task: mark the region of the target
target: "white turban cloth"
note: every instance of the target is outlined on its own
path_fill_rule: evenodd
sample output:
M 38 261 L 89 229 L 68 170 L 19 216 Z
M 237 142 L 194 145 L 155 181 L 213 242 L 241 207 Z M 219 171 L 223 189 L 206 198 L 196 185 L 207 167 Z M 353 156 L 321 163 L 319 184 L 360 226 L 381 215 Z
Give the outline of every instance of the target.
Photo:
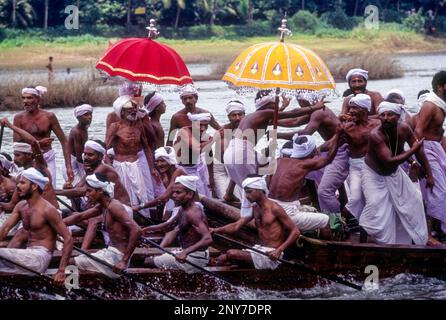
M 175 179 L 175 183 L 178 183 L 184 186 L 188 189 L 192 191 L 196 192 L 197 188 L 197 182 L 199 179 L 198 177 L 194 176 L 189 176 L 181 175 L 183 176 L 179 176 Z
M 371 99 L 369 95 L 363 94 L 357 94 L 356 96 L 352 97 L 349 101 L 349 106 L 354 106 L 366 109 L 369 113 L 371 109 Z
M 294 158 L 304 158 L 308 156 L 315 150 L 316 146 L 315 140 L 312 136 L 308 135 L 301 135 L 295 134 L 293 137 L 293 151 L 291 157 Z M 296 139 L 303 138 L 304 136 L 307 140 L 307 142 L 301 143 L 296 143 Z
M 234 111 L 238 111 L 245 112 L 246 110 L 244 104 L 240 102 L 236 101 L 231 101 L 227 104 L 226 109 L 227 116 L 228 115 Z
M 160 105 L 164 100 L 162 95 L 158 93 L 155 93 L 145 106 L 147 111 L 150 113 L 156 109 L 156 107 Z
M 275 101 L 275 96 L 269 95 L 262 97 L 256 100 L 255 103 L 256 110 L 258 110 L 265 106 L 266 105 L 270 103 L 276 102 Z
M 4 155 L 0 154 L 0 160 L 1 166 L 5 169 L 9 171 L 12 168 L 16 169 L 16 165 L 11 161 L 7 159 Z
M 82 116 L 86 114 L 86 113 L 93 112 L 93 108 L 91 105 L 87 104 L 83 104 L 79 106 L 77 106 L 74 110 L 74 114 L 76 118 Z
M 351 78 L 355 75 L 359 75 L 363 77 L 367 82 L 368 78 L 368 71 L 362 69 L 356 68 L 354 69 L 352 69 L 347 73 L 346 78 L 347 82 L 349 82 Z
M 133 98 L 132 96 L 128 95 L 124 95 L 119 97 L 114 101 L 113 106 L 115 114 L 120 118 L 121 118 L 121 112 L 123 108 L 130 108 L 132 107 L 132 103 L 131 102 Z
M 88 175 L 86 178 L 86 183 L 91 187 L 95 189 L 100 189 L 105 192 L 107 192 L 110 197 L 113 198 L 114 196 L 114 183 L 112 182 L 106 181 L 108 182 L 101 181 L 97 178 L 95 174 L 91 174 L 93 175 Z
M 35 95 L 39 97 L 42 97 L 44 93 L 48 92 L 47 91 L 47 88 L 42 86 L 36 86 L 35 88 L 31 88 L 27 87 L 22 89 L 22 94 L 31 94 Z
M 30 144 L 21 142 L 14 142 L 13 145 L 13 151 L 15 151 L 25 153 L 31 153 L 32 155 L 32 148 Z
M 89 140 L 85 143 L 84 148 L 88 148 L 87 147 L 94 150 L 95 151 L 101 153 L 103 155 L 105 155 L 106 151 L 104 147 L 98 143 L 92 140 Z
M 181 88 L 180 94 L 180 98 L 187 95 L 197 95 L 198 97 L 198 92 L 194 86 L 190 84 L 187 85 Z
M 253 189 L 262 190 L 266 193 L 268 193 L 267 183 L 263 177 L 247 177 L 242 183 L 242 185 L 243 189 L 248 188 Z
M 155 160 L 162 158 L 166 160 L 170 165 L 177 165 L 177 161 L 175 153 L 175 150 L 171 147 L 161 147 L 157 149 L 156 149 L 154 154 Z
M 402 104 L 393 103 L 385 101 L 382 101 L 378 107 L 377 111 L 379 115 L 385 112 L 392 112 L 400 116 L 399 119 L 399 121 L 400 123 L 403 119 L 404 114 L 405 116 L 404 107 Z
M 200 122 L 205 121 L 209 122 L 211 119 L 211 114 L 209 113 L 205 113 L 193 114 L 189 112 L 187 115 L 190 121 L 193 122 L 199 121 Z
M 398 95 L 402 100 L 404 105 L 406 100 L 404 94 L 401 90 L 397 89 L 391 89 L 391 90 L 387 92 L 384 98 L 384 100 L 388 100 L 388 99 L 390 95 L 394 94 Z
M 420 109 L 430 94 L 430 92 L 426 92 L 428 93 L 425 93 L 419 96 L 418 101 L 418 105 Z
M 43 190 L 48 182 L 49 182 L 49 178 L 44 176 L 43 174 L 36 169 L 32 167 L 25 170 L 21 173 L 21 177 L 25 178 L 33 183 L 37 185 Z

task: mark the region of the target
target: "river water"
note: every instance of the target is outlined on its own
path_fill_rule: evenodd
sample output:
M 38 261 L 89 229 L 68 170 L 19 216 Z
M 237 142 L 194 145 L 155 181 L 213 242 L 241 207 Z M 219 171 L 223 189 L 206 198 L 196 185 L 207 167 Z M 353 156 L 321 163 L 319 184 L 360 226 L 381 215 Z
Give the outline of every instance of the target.
M 197 297 L 192 296 L 191 298 L 270 299 L 410 299 L 446 299 L 446 282 L 441 280 L 413 275 L 399 275 L 393 278 L 381 280 L 379 290 L 371 292 L 353 292 L 352 290 L 339 285 L 333 285 L 322 287 L 317 286 L 311 289 L 297 290 L 284 293 L 249 290 L 243 290 L 229 296 L 219 292 L 215 296 Z M 399 56 L 398 59 L 405 71 L 405 76 L 399 79 L 381 80 L 370 79 L 368 83 L 368 90 L 380 91 L 383 95 L 392 88 L 398 88 L 406 94 L 406 103 L 412 112 L 417 112 L 417 93 L 423 89 L 431 89 L 431 82 L 433 74 L 446 67 L 446 53 L 425 55 L 409 55 Z M 248 113 L 255 111 L 253 97 L 236 96 L 222 81 L 196 82 L 199 93 L 198 105 L 212 112 L 215 117 L 220 124 L 226 123 L 225 103 L 234 98 L 244 101 Z M 111 106 L 95 108 L 89 134 L 91 138 L 105 140 L 105 120 L 108 113 L 113 111 Z M 168 111 L 162 116 L 161 121 L 167 135 L 171 115 L 182 107 L 177 93 L 164 93 Z M 72 109 L 66 108 L 50 109 L 56 114 L 65 133 L 68 134 L 70 130 L 76 123 Z M 59 143 L 53 143 L 57 155 L 58 175 L 58 186 L 62 186 L 62 178 L 63 158 Z M 203 74 L 210 72 L 212 66 L 204 65 L 190 65 L 190 71 L 192 75 Z M 2 151 L 10 152 L 12 148 L 12 136 L 10 130 L 5 130 L 2 147 Z M 340 112 L 342 98 L 332 101 L 329 105 L 336 114 Z M 11 120 L 16 112 L 1 111 L 0 117 L 7 117 Z M 346 82 L 337 83 L 337 90 L 341 93 L 348 87 Z M 0 74 L 0 79 L 5 80 L 11 76 L 10 72 Z M 36 75 L 36 79 L 45 79 L 46 74 Z M 297 104 L 294 100 L 289 108 Z

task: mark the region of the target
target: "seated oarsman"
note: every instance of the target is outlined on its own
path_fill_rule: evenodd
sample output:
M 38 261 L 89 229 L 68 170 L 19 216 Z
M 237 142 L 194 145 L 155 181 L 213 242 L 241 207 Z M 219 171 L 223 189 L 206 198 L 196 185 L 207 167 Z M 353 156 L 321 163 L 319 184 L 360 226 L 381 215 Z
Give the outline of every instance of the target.
M 377 106 L 383 101 L 383 98 L 379 92 L 371 91 L 367 89 L 367 83 L 369 78 L 368 71 L 359 68 L 355 68 L 350 70 L 346 75 L 346 79 L 349 86 L 351 95 L 346 97 L 343 102 L 342 108 L 341 112 L 339 116 L 342 121 L 349 117 L 348 115 L 349 109 L 349 102 L 352 97 L 361 94 L 365 94 L 369 96 L 371 102 L 370 107 L 368 113 L 370 115 L 375 115 Z
M 245 116 L 245 107 L 243 103 L 237 100 L 231 100 L 226 106 L 226 111 L 229 123 L 225 124 L 221 129 L 215 132 L 214 137 L 214 146 L 215 144 L 214 153 L 213 173 L 214 181 L 214 192 L 217 198 L 223 199 L 227 190 L 227 188 L 231 190 L 227 192 L 230 196 L 234 194 L 234 187 L 238 191 L 236 196 L 240 199 L 242 194 L 240 187 L 236 187 L 234 182 L 230 178 L 225 168 L 223 156 L 226 149 L 233 136 L 234 131 L 237 129 L 240 122 Z M 229 201 L 236 199 L 227 197 L 224 200 Z
M 73 186 L 76 185 L 85 174 L 82 156 L 83 151 L 85 142 L 88 140 L 88 129 L 92 121 L 92 117 L 93 107 L 87 104 L 82 105 L 78 106 L 74 109 L 74 116 L 78 119 L 78 124 L 70 130 L 70 133 L 68 139 L 68 144 L 71 160 L 71 164 L 73 169 L 74 179 L 72 183 Z
M 177 152 L 177 156 L 179 164 L 188 175 L 199 177 L 197 184 L 197 192 L 211 198 L 211 182 L 210 171 L 206 163 L 205 150 L 210 147 L 213 141 L 211 136 L 207 135 L 206 131 L 212 118 L 210 113 L 190 114 L 189 112 L 188 117 L 192 124 L 192 125 L 181 128 L 178 133 L 174 147 Z
M 223 265 L 230 263 L 236 263 L 245 266 L 255 267 L 257 269 L 276 269 L 280 264 L 277 259 L 282 258 L 284 250 L 295 243 L 300 234 L 299 230 L 285 211 L 277 202 L 270 199 L 267 196 L 268 191 L 266 181 L 261 177 L 251 177 L 243 180 L 243 186 L 248 200 L 254 204 L 253 209 L 253 215 L 249 217 L 243 217 L 235 222 L 219 228 L 211 229 L 211 233 L 218 233 L 237 234 L 241 227 L 245 225 L 254 219 L 260 243 L 254 246 L 254 248 L 265 253 L 268 253 L 268 257 L 253 251 L 245 250 L 231 249 L 217 259 L 217 263 Z
M 171 214 L 175 206 L 174 202 L 171 198 L 175 181 L 178 176 L 187 175 L 187 174 L 183 168 L 177 165 L 177 161 L 175 151 L 172 147 L 162 147 L 155 150 L 155 166 L 160 176 L 160 178 L 165 188 L 165 192 L 161 195 L 153 200 L 137 206 L 133 206 L 133 211 L 139 211 L 146 208 L 155 207 L 164 204 L 164 213 L 162 218 L 165 219 L 167 215 Z
M 56 246 L 56 240 L 58 235 L 62 236 L 64 243 L 64 247 L 58 270 L 54 276 L 55 283 L 62 285 L 65 279 L 65 269 L 68 264 L 71 254 L 73 246 L 73 239 L 56 208 L 42 197 L 42 191 L 49 182 L 48 178 L 34 168 L 28 168 L 21 173 L 18 179 L 17 186 L 17 192 L 21 200 L 15 207 L 11 215 L 4 225 L 0 229 L 0 240 L 4 240 L 9 231 L 18 223 L 22 221 L 23 227 L 28 233 L 28 241 L 25 249 L 20 249 L 0 248 L 0 268 L 0 272 L 16 273 L 23 274 L 29 274 L 29 272 L 7 262 L 1 258 L 4 257 L 19 264 L 41 273 L 46 272 Z
M 145 260 L 145 264 L 149 267 L 153 267 L 169 269 L 179 269 L 189 273 L 193 273 L 199 271 L 194 267 L 184 262 L 187 260 L 201 267 L 207 266 L 209 259 L 209 252 L 208 248 L 212 243 L 212 238 L 209 231 L 208 224 L 202 205 L 194 200 L 197 190 L 197 182 L 198 178 L 194 176 L 183 176 L 176 177 L 173 189 L 172 198 L 180 208 L 176 217 L 176 223 L 172 231 L 168 232 L 162 240 L 161 246 L 166 249 L 176 238 L 182 248 L 173 250 L 175 257 L 166 253 L 162 255 L 154 257 L 150 257 Z
M 363 94 L 359 94 L 349 99 L 349 112 L 350 120 L 343 125 L 343 136 L 346 140 L 348 145 L 350 158 L 349 161 L 349 172 L 347 180 L 348 191 L 348 202 L 345 207 L 354 217 L 358 218 L 364 206 L 364 198 L 361 186 L 362 180 L 362 169 L 364 165 L 364 158 L 366 154 L 368 145 L 368 138 L 370 133 L 373 128 L 377 127 L 381 122 L 377 119 L 371 119 L 368 115 L 371 109 L 371 99 L 369 95 Z
M 17 168 L 13 162 L 11 157 L 5 153 L 1 153 L 0 156 L 0 202 L 8 202 L 10 201 L 15 190 L 16 184 L 15 180 L 11 176 L 11 172 L 17 171 Z
M 312 136 L 304 135 L 300 136 L 296 134 L 293 138 L 293 150 L 290 157 L 279 158 L 276 172 L 269 178 L 269 198 L 275 201 L 284 208 L 285 212 L 289 215 L 293 222 L 298 228 L 302 232 L 315 230 L 320 231 L 320 237 L 330 239 L 332 235 L 328 215 L 316 212 L 309 212 L 305 207 L 301 207 L 298 196 L 305 182 L 305 178 L 309 172 L 323 168 L 333 160 L 336 154 L 339 139 L 337 133 L 332 139 L 327 156 L 318 155 L 315 141 Z
M 83 212 L 77 213 L 63 220 L 68 225 L 72 225 L 97 216 L 102 216 L 104 230 L 108 235 L 109 240 L 107 248 L 102 249 L 92 254 L 96 257 L 114 266 L 113 270 L 102 264 L 84 255 L 81 255 L 74 258 L 75 264 L 82 270 L 93 271 L 100 272 L 112 278 L 119 277 L 118 273 L 124 270 L 128 267 L 131 257 L 137 245 L 142 234 L 141 229 L 129 215 L 123 204 L 114 198 L 114 184 L 107 180 L 106 176 L 102 174 L 96 173 L 86 177 L 87 191 L 86 195 L 92 203 L 96 206 Z
M 378 108 L 378 112 L 381 125 L 371 131 L 369 138 L 369 144 L 362 175 L 363 190 L 366 204 L 359 218 L 359 223 L 371 238 L 379 244 L 412 244 L 425 245 L 428 240 L 428 232 L 421 193 L 415 187 L 410 179 L 400 166 L 404 162 L 414 153 L 423 168 L 428 180 L 433 184 L 432 172 L 422 147 L 424 139 L 417 140 L 411 128 L 404 120 L 404 110 L 403 105 L 383 101 Z M 406 142 L 411 146 L 407 151 L 403 150 Z
M 115 153 L 114 157 L 113 166 L 130 196 L 131 205 L 136 205 L 153 199 L 154 197 L 152 180 L 153 155 L 145 135 L 145 131 L 143 125 L 137 116 L 137 106 L 130 96 L 121 96 L 114 102 L 113 106 L 116 113 L 120 118 L 120 121 L 113 123 L 110 127 L 106 137 L 106 144 L 107 148 L 113 147 Z M 144 210 L 140 213 L 146 217 L 150 217 L 150 210 Z M 140 150 L 143 150 L 143 157 L 140 156 Z

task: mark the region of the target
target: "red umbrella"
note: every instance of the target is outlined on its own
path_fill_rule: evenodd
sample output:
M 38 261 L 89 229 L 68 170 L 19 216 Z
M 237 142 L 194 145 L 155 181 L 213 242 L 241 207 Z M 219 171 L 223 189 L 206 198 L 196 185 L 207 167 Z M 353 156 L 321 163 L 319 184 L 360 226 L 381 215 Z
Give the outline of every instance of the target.
M 154 24 L 154 20 L 151 20 L 151 25 L 147 28 L 149 31 L 149 38 L 132 38 L 124 39 L 111 46 L 96 64 L 96 68 L 104 71 L 110 76 L 120 76 L 134 82 L 139 82 L 157 85 L 172 85 L 183 86 L 193 82 L 189 72 L 184 62 L 177 52 L 168 46 L 153 40 L 157 34 Z

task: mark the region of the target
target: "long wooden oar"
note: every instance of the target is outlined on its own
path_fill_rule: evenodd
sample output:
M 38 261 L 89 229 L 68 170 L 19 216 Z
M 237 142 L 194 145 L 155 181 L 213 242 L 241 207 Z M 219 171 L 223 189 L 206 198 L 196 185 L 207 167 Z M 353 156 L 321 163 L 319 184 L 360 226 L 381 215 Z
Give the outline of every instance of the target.
M 1 259 L 22 269 L 36 275 L 42 279 L 44 279 L 53 289 L 60 290 L 64 290 L 66 296 L 66 290 L 63 289 L 55 286 L 51 277 L 43 273 L 40 273 L 30 268 L 20 264 L 5 257 L 1 256 L 0 255 L 0 259 Z M 90 298 L 91 298 L 99 300 L 104 300 L 103 298 L 83 288 L 78 288 L 80 289 L 72 289 L 81 293 Z
M 63 200 L 58 196 L 56 196 L 57 201 L 58 201 L 68 209 L 73 212 L 76 212 L 76 210 Z
M 198 265 L 188 260 L 184 262 L 207 274 L 217 278 L 222 281 L 231 286 L 233 286 L 234 285 L 221 276 Z M 176 258 L 176 255 L 172 252 L 160 246 L 159 244 L 152 240 L 141 237 L 142 242 L 149 244 L 170 255 L 171 255 Z
M 4 125 L 1 125 L 0 134 L 0 151 L 1 149 L 3 139 L 4 129 Z
M 339 283 L 360 291 L 362 290 L 362 287 L 360 286 L 345 280 L 335 275 L 331 275 L 322 273 L 318 271 L 312 269 L 306 266 L 301 262 L 290 261 L 282 258 L 277 258 L 278 261 L 287 265 L 293 266 L 305 271 L 311 274 L 313 274 L 334 282 Z M 237 245 L 253 251 L 269 258 L 268 254 L 260 250 L 254 248 L 250 246 L 238 241 L 217 233 L 213 233 L 213 236 L 215 236 Z
M 144 281 L 125 271 L 121 271 L 121 275 L 135 282 L 147 287 L 156 292 L 160 293 L 160 294 L 165 296 L 170 299 L 175 300 L 179 300 L 178 298 L 163 291 Z M 74 246 L 73 245 L 73 249 L 81 253 L 91 259 L 113 270 L 114 266 L 107 262 L 101 259 L 100 259 L 86 251 L 78 247 Z M 62 239 L 58 239 L 58 241 L 63 243 Z

